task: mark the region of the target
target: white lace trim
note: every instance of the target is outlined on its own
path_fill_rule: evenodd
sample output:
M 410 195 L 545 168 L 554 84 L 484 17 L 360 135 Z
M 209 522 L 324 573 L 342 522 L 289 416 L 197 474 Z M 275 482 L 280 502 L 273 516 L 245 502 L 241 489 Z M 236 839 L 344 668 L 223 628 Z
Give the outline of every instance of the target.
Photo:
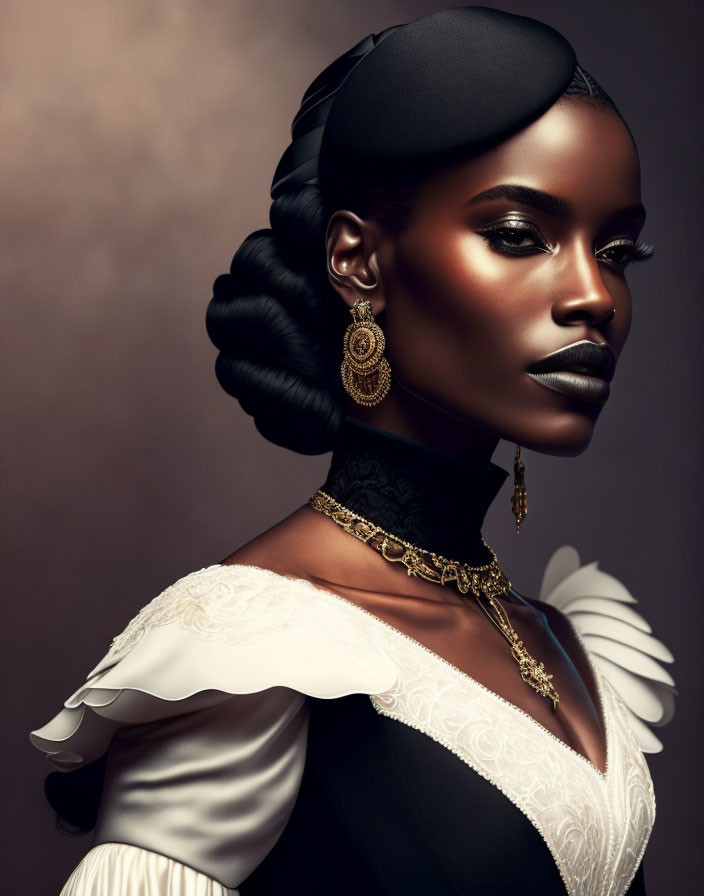
M 506 795 L 528 818 L 546 842 L 570 896 L 622 896 L 627 890 L 640 864 L 655 818 L 655 803 L 651 779 L 642 753 L 631 730 L 621 702 L 609 684 L 595 672 L 607 737 L 607 765 L 605 774 L 528 715 L 412 640 L 410 645 L 391 635 L 386 643 L 402 674 L 397 685 L 390 692 L 370 698 L 379 712 L 418 729 L 445 746 Z

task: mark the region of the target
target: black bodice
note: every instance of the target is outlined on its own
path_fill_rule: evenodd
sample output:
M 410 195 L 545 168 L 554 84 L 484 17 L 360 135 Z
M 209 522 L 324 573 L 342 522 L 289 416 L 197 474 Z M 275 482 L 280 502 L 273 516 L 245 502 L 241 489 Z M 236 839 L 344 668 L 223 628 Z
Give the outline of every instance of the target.
M 298 797 L 284 833 L 263 862 L 238 889 L 242 896 L 437 896 L 565 896 L 565 888 L 550 850 L 526 816 L 494 786 L 441 744 L 405 724 L 377 713 L 367 695 L 356 694 L 333 700 L 310 699 L 310 720 L 306 764 Z M 641 866 L 626 896 L 645 896 Z

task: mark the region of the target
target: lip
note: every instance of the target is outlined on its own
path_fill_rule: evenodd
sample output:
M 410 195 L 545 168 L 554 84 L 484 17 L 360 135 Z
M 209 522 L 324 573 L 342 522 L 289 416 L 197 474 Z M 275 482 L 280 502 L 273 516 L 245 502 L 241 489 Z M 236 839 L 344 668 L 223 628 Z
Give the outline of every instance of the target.
M 527 373 L 533 379 L 550 389 L 557 392 L 595 404 L 604 404 L 610 395 L 610 383 L 603 378 L 567 370 L 558 370 L 541 373 Z
M 573 343 L 549 354 L 527 368 L 529 374 L 568 373 L 578 374 L 587 379 L 598 379 L 608 384 L 612 379 L 615 371 L 616 359 L 614 353 L 606 343 L 596 343 L 585 339 Z M 538 381 L 546 382 L 542 377 Z

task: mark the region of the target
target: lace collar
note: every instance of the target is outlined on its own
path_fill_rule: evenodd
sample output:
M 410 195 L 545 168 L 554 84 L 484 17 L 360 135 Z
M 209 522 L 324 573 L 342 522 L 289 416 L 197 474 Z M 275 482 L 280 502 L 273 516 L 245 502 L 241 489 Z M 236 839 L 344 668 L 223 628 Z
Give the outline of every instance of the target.
M 458 561 L 479 565 L 490 559 L 481 542 L 481 530 L 486 512 L 506 480 L 508 472 L 491 462 L 481 462 L 436 450 L 415 441 L 380 429 L 348 416 L 344 422 L 340 439 L 333 453 L 330 470 L 322 488 L 336 500 L 361 516 L 408 542 Z

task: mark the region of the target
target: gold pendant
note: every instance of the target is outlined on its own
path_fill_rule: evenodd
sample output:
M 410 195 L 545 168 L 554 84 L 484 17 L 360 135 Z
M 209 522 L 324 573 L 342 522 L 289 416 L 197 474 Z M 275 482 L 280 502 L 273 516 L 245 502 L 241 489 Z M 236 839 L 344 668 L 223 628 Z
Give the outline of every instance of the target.
M 512 625 L 504 608 L 495 599 L 490 598 L 489 603 L 494 613 L 494 617 L 489 616 L 509 642 L 512 656 L 518 664 L 522 680 L 535 690 L 538 694 L 551 700 L 555 711 L 560 698 L 552 682 L 553 675 L 547 673 L 542 662 L 538 663 L 525 647 Z
M 517 640 L 511 647 L 511 653 L 518 663 L 522 680 L 534 689 L 538 694 L 551 700 L 553 704 L 553 711 L 555 711 L 559 700 L 559 696 L 551 681 L 553 676 L 546 673 L 543 662 L 539 663 L 528 653 L 521 640 Z

